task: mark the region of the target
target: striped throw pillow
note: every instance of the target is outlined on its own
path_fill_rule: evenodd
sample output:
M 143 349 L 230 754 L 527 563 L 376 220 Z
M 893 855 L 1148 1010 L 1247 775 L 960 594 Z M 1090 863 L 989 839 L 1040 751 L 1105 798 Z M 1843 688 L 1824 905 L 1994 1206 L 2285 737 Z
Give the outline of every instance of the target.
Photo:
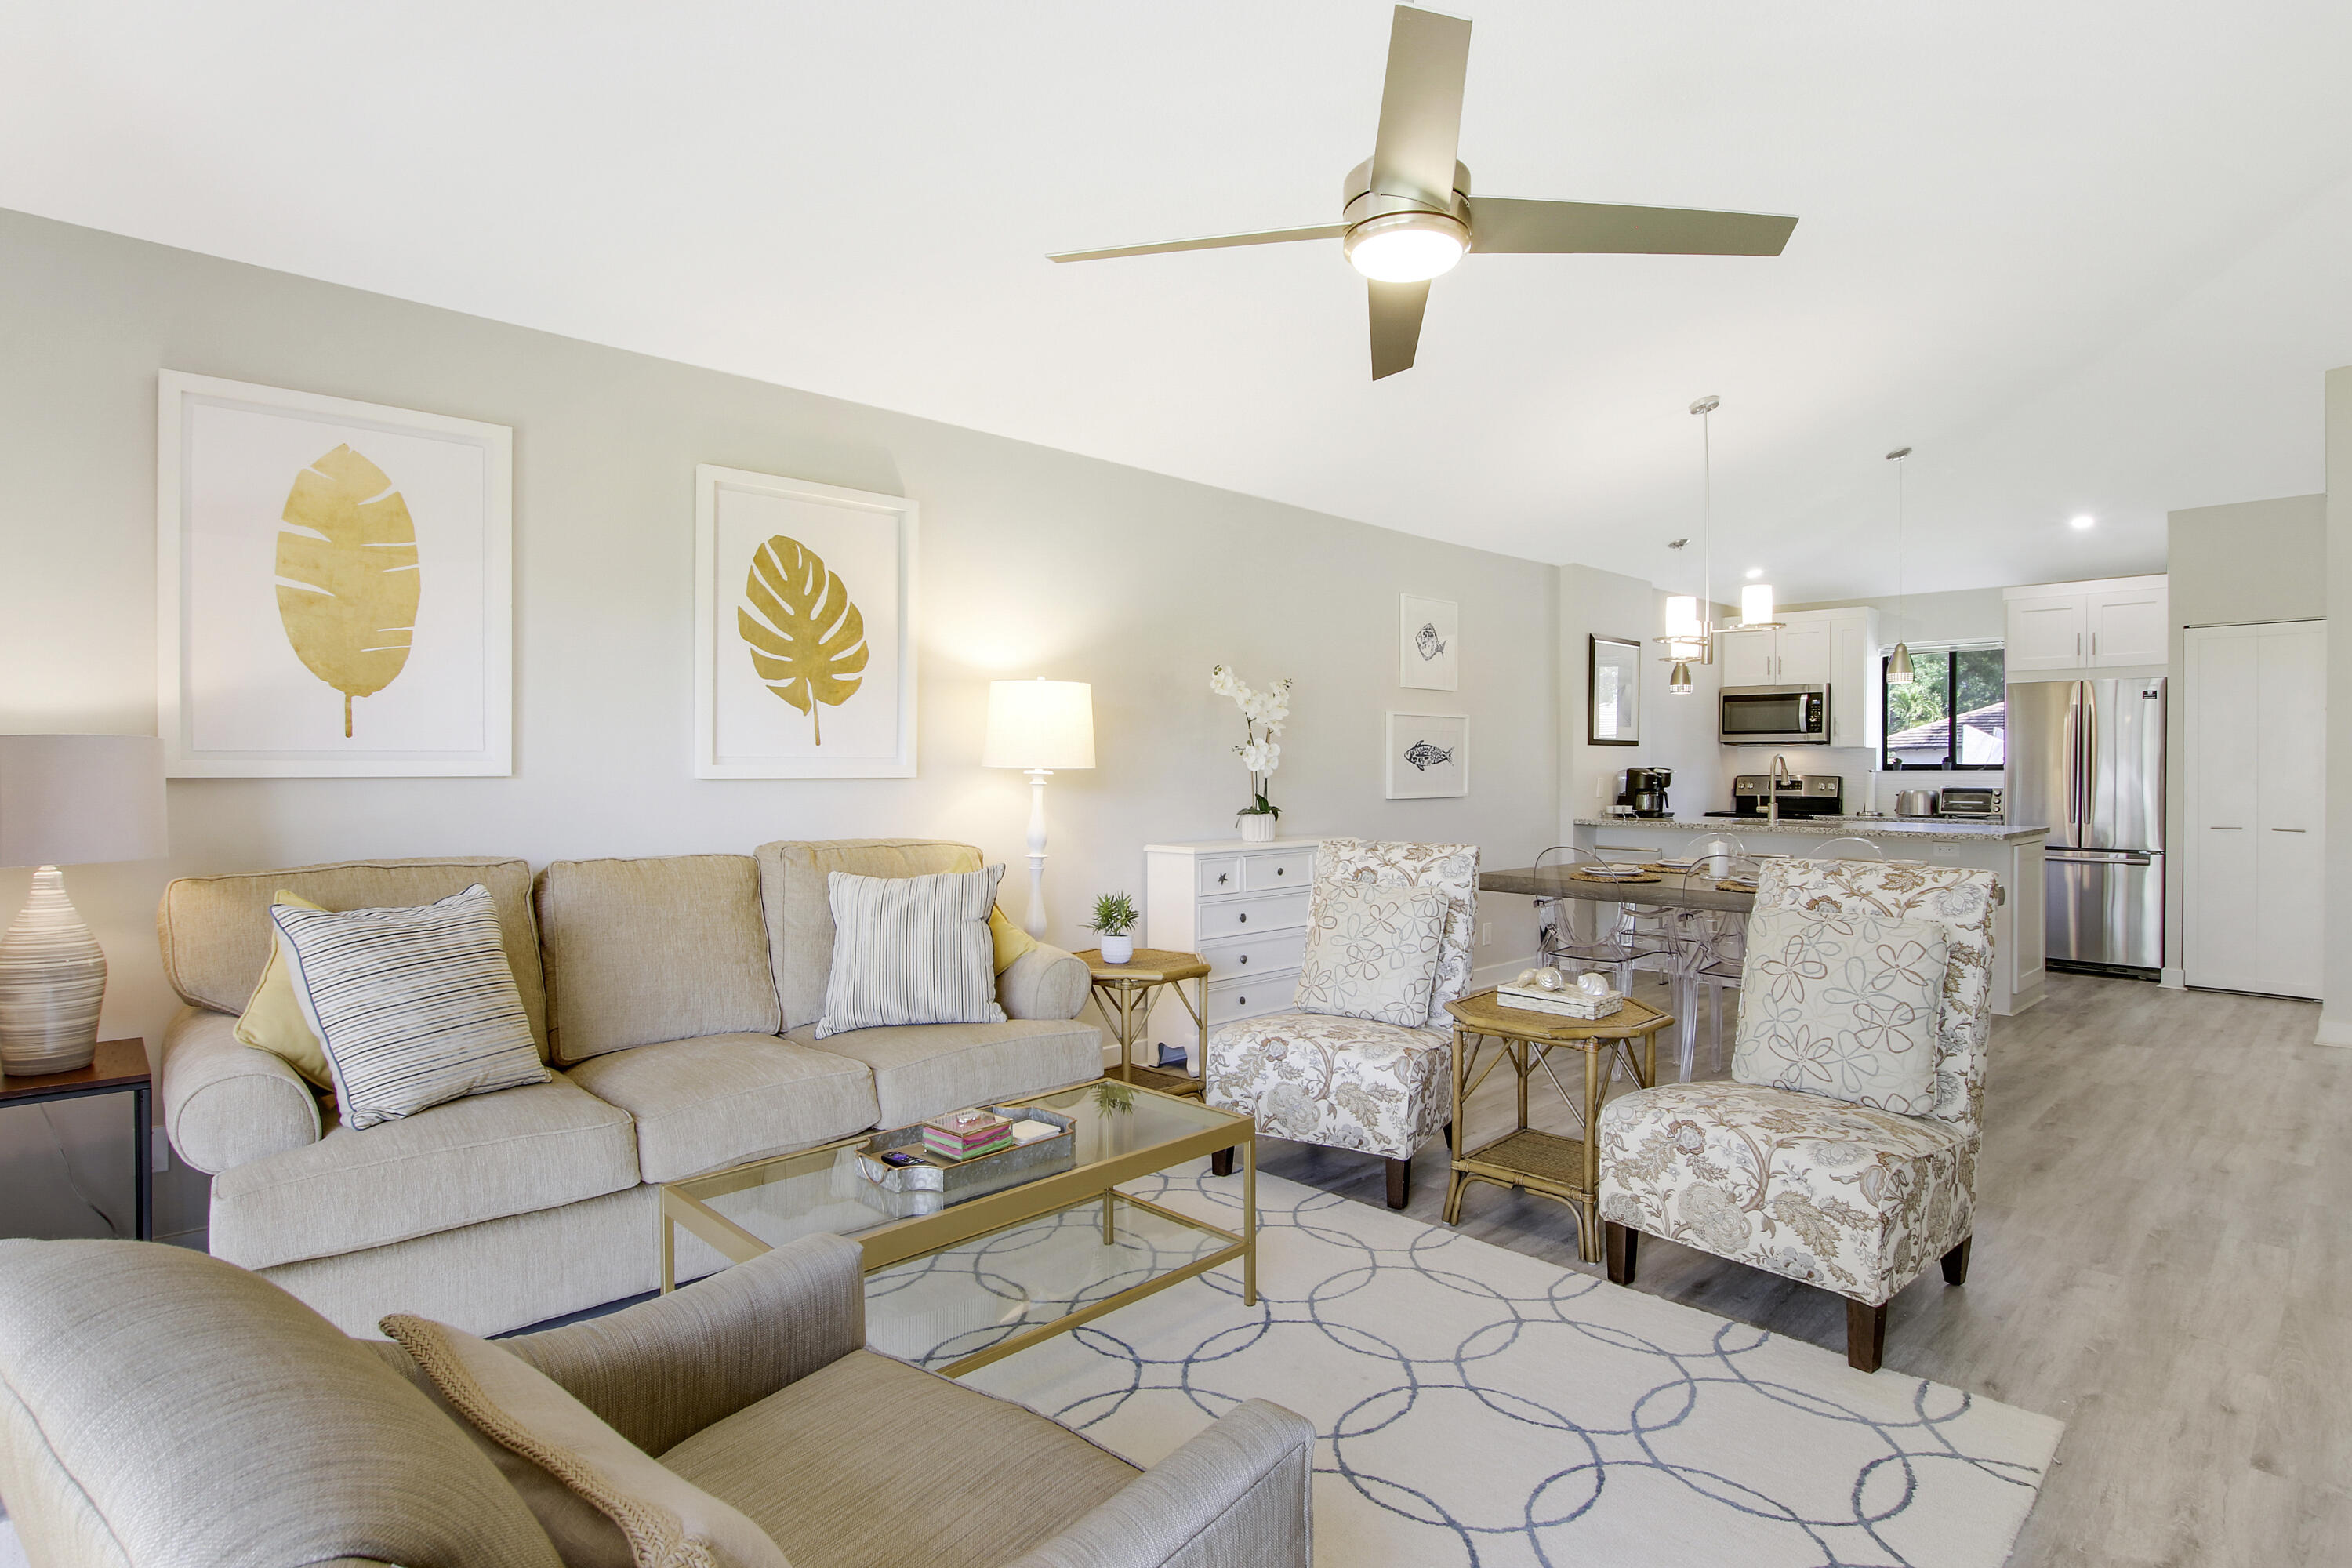
M 463 1097 L 549 1081 L 551 1075 L 540 1060 L 508 960 L 490 893 L 478 884 L 429 906 L 330 912 L 278 904 L 270 911 L 304 1016 L 324 1047 L 342 1121 L 349 1129 L 363 1129 Z
M 997 1000 L 990 918 L 1003 865 L 967 873 L 943 873 L 907 878 L 875 878 L 832 871 L 827 885 L 835 933 L 824 1015 L 816 1026 L 816 1038 L 873 1026 L 1005 1021 Z

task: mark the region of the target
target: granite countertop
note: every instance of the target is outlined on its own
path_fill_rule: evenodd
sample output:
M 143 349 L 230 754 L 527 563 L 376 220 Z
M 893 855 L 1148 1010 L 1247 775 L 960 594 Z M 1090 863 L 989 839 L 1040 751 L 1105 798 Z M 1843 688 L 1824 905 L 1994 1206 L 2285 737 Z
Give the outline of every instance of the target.
M 1579 827 L 1614 827 L 1722 833 L 1742 837 L 1775 834 L 1822 837 L 1855 836 L 1967 843 L 1996 842 L 2019 843 L 2046 837 L 2048 826 L 1944 818 L 1857 817 L 1849 816 L 1784 817 L 1776 825 L 1762 817 L 1575 818 Z

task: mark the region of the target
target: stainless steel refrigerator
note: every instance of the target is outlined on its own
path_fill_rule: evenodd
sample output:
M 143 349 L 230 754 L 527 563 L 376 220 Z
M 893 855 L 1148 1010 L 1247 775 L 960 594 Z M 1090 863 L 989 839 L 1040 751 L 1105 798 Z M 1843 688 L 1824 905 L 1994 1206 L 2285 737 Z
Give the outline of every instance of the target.
M 2007 688 L 2005 816 L 2011 824 L 2046 825 L 2046 958 L 2053 963 L 2156 973 L 2163 963 L 2166 679 L 2158 678 L 2011 683 Z

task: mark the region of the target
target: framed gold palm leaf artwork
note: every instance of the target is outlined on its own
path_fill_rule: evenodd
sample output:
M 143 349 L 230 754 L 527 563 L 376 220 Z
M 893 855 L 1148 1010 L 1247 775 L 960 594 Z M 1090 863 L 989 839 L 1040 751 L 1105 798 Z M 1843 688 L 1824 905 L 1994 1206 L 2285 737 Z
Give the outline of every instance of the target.
M 511 773 L 511 429 L 502 426 L 166 370 L 159 374 L 158 549 L 160 721 L 171 776 L 502 776 Z
M 697 468 L 697 676 L 696 775 L 711 778 L 910 777 L 916 773 L 915 605 L 918 508 L 909 500 L 702 464 Z

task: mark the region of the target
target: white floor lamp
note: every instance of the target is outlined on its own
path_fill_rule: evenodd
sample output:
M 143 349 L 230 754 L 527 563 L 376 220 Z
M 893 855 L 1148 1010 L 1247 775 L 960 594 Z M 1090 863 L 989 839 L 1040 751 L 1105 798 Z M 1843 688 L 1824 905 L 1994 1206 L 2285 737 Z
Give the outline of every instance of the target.
M 1055 769 L 1091 769 L 1096 766 L 1090 684 L 1035 679 L 992 681 L 982 766 L 1023 769 L 1033 783 L 1027 842 L 1030 865 L 1030 898 L 1024 927 L 1033 937 L 1043 938 L 1047 926 L 1043 891 L 1046 836 L 1044 802 L 1045 781 Z
M 163 858 L 167 852 L 163 742 L 152 736 L 0 734 L 0 866 L 37 868 L 28 899 L 0 940 L 0 1074 L 41 1075 L 87 1067 L 93 1056 L 107 973 L 100 946 L 67 896 L 58 866 Z

